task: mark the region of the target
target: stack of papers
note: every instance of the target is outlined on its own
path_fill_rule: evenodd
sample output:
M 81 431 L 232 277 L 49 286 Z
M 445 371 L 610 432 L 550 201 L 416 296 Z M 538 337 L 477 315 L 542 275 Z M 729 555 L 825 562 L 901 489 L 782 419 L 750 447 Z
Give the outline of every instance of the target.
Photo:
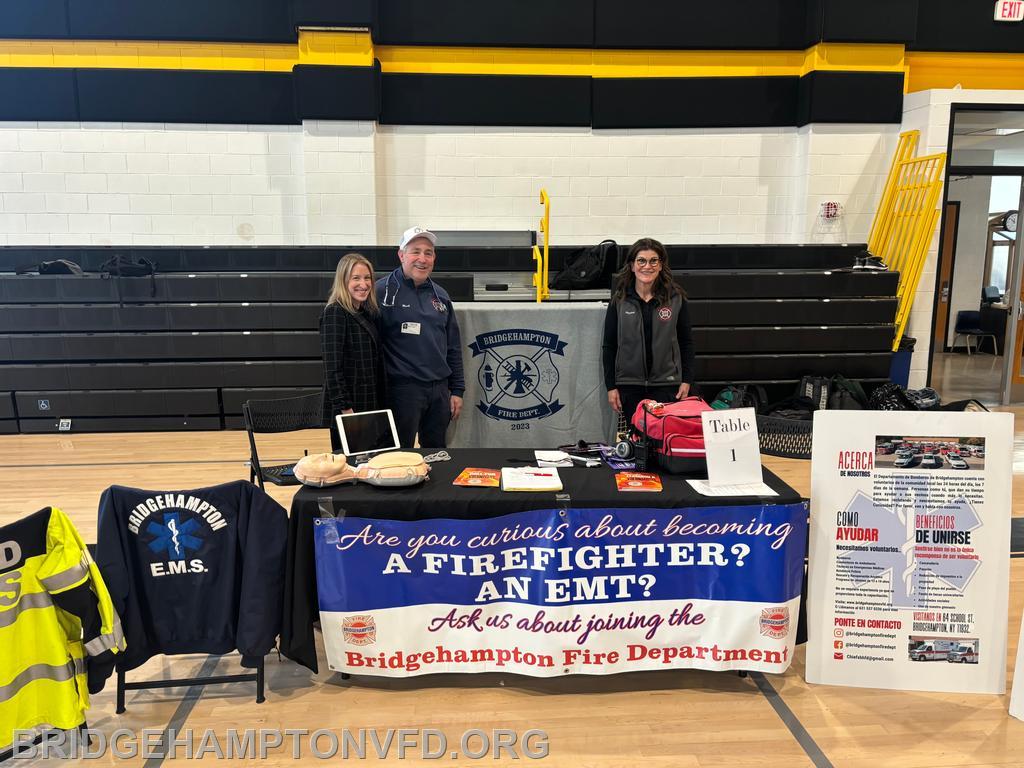
M 736 484 L 723 486 L 711 486 L 707 480 L 700 480 L 688 479 L 687 482 L 699 493 L 705 496 L 727 497 L 750 496 L 776 496 L 779 494 L 765 483 Z
M 538 467 L 572 467 L 572 460 L 567 452 L 556 450 L 535 450 L 534 452 Z
M 561 491 L 563 487 L 556 468 L 530 467 L 507 467 L 501 469 L 501 487 L 503 491 L 544 492 L 554 492 Z

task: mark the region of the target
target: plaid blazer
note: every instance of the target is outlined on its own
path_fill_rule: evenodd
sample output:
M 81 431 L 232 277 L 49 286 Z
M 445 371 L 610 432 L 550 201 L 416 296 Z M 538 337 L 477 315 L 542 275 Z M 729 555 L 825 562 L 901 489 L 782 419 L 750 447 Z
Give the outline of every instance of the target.
M 376 318 L 362 311 L 352 314 L 336 303 L 325 306 L 320 319 L 321 348 L 325 375 L 324 424 L 331 424 L 335 415 L 350 407 L 357 412 L 384 408 L 385 379 L 383 358 Z

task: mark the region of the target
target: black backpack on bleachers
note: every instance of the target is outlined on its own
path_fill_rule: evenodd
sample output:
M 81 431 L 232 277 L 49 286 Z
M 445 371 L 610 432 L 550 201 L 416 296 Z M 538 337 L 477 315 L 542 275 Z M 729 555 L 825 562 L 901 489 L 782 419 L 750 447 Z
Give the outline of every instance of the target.
M 156 268 L 155 263 L 146 258 L 121 254 L 117 254 L 101 265 L 100 271 L 104 276 L 117 279 L 117 290 L 119 302 L 123 304 L 121 297 L 121 287 L 119 278 L 126 277 L 150 277 L 150 297 L 156 297 L 156 284 L 155 280 Z
M 572 252 L 566 257 L 564 268 L 551 278 L 549 287 L 556 290 L 579 290 L 596 287 L 605 271 L 606 264 L 615 264 L 617 260 L 618 244 L 613 240 L 605 240 L 595 246 L 582 248 Z

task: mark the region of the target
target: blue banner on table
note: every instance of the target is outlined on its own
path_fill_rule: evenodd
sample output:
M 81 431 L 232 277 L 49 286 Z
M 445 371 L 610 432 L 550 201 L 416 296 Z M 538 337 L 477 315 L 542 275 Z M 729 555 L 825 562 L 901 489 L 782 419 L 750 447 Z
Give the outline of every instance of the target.
M 319 607 L 330 668 L 344 672 L 396 676 L 446 672 L 504 671 L 539 676 L 689 667 L 719 670 L 737 669 L 783 672 L 792 659 L 805 557 L 807 507 L 803 504 L 661 509 L 540 510 L 480 520 L 425 520 L 413 522 L 354 518 L 316 520 L 315 543 Z

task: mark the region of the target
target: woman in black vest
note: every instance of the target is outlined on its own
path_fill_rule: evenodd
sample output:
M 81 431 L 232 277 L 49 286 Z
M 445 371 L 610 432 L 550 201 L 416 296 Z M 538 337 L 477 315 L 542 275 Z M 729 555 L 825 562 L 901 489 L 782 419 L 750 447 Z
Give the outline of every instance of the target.
M 603 349 L 604 376 L 610 406 L 631 420 L 639 402 L 645 398 L 664 402 L 681 399 L 688 395 L 694 380 L 694 352 L 686 296 L 673 279 L 665 247 L 653 238 L 641 238 L 631 247 L 624 265 L 617 275 L 605 322 Z
M 373 268 L 367 258 L 358 253 L 348 253 L 339 261 L 331 293 L 320 319 L 321 345 L 325 376 L 324 395 L 324 422 L 330 424 L 332 448 L 337 451 L 342 447 L 337 432 L 335 418 L 338 414 L 384 409 L 385 378 L 378 324 L 380 315 L 374 288 Z

